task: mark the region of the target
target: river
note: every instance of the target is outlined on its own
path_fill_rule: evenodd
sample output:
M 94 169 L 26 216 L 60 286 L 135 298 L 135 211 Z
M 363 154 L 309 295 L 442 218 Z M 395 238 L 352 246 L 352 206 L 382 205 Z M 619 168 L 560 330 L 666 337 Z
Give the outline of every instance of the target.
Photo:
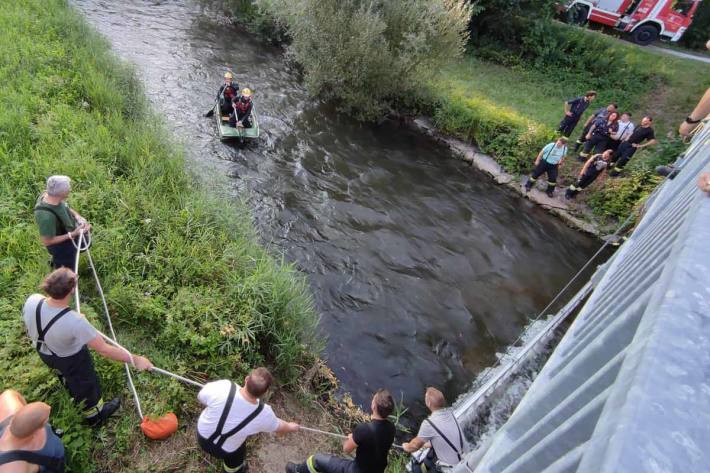
M 427 385 L 439 386 L 451 400 L 466 390 L 477 373 L 495 362 L 497 354 L 516 339 L 530 318 L 550 300 L 599 245 L 517 195 L 492 183 L 489 177 L 450 156 L 450 150 L 391 121 L 378 126 L 361 124 L 309 98 L 296 73 L 288 67 L 281 52 L 189 1 L 76 0 L 72 2 L 111 43 L 117 55 L 135 65 L 151 101 L 177 139 L 186 144 L 189 168 L 227 176 L 228 185 L 215 185 L 214 191 L 230 198 L 247 198 L 263 242 L 307 274 L 327 341 L 324 357 L 354 401 L 366 404 L 374 388 L 385 387 L 413 408 L 409 413 L 416 417 L 423 415 L 422 394 Z M 233 69 L 239 84 L 253 88 L 263 134 L 257 145 L 241 146 L 223 144 L 217 139 L 214 121 L 201 117 L 211 106 L 225 68 Z

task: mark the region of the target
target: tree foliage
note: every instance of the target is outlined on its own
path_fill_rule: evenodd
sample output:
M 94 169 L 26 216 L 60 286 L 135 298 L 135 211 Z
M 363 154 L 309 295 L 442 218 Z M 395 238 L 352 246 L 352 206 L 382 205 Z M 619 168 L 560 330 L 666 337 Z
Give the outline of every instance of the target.
M 710 40 L 710 2 L 705 1 L 700 3 L 699 7 L 695 14 L 691 25 L 682 37 L 681 42 L 684 46 L 696 49 L 704 49 L 707 41 Z
M 305 83 L 311 93 L 323 99 L 335 101 L 341 109 L 364 119 L 375 119 L 396 103 L 407 103 L 442 64 L 463 53 L 468 38 L 467 27 L 470 16 L 470 8 L 464 0 L 254 0 L 258 6 L 287 27 L 291 41 L 288 52 L 303 69 Z

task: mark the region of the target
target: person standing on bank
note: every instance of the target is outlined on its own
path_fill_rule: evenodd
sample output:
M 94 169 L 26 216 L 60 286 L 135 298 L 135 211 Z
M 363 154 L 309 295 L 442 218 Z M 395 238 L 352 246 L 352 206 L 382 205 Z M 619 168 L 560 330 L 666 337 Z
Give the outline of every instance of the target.
M 152 369 L 152 364 L 147 358 L 137 355 L 131 355 L 116 347 L 109 345 L 85 317 L 84 315 L 71 310 L 69 306 L 77 280 L 75 273 L 67 268 L 60 268 L 49 274 L 42 283 L 41 288 L 47 297 L 37 294 L 31 295 L 24 304 L 23 317 L 27 332 L 33 343 L 42 361 L 49 367 L 57 371 L 61 381 L 77 404 L 83 403 L 83 411 L 86 425 L 98 426 L 107 420 L 120 406 L 119 398 L 104 403 L 101 395 L 101 388 L 88 347 L 105 358 L 125 363 L 131 363 L 139 370 Z
M 539 153 L 535 161 L 535 167 L 528 179 L 525 185 L 525 191 L 528 192 L 535 184 L 537 180 L 541 175 L 546 173 L 548 179 L 546 193 L 549 197 L 553 197 L 557 179 L 559 166 L 563 163 L 567 150 L 568 139 L 563 136 L 545 146 Z
M 618 129 L 615 134 L 611 135 L 607 145 L 608 149 L 617 150 L 621 142 L 626 141 L 630 137 L 634 130 L 635 126 L 631 119 L 632 114 L 629 112 L 623 112 L 618 123 Z
M 66 176 L 57 175 L 48 177 L 46 185 L 46 191 L 40 195 L 34 208 L 34 217 L 38 227 L 42 244 L 46 247 L 52 258 L 51 265 L 54 269 L 62 267 L 74 268 L 78 243 L 76 240 L 82 230 L 86 233 L 91 230 L 91 225 L 77 212 L 69 207 L 66 201 L 71 190 L 70 178 Z
M 584 144 L 583 150 L 579 156 L 579 161 L 584 161 L 591 155 L 592 151 L 597 154 L 601 153 L 609 147 L 609 142 L 612 136 L 618 132 L 619 128 L 618 120 L 619 116 L 617 112 L 610 112 L 606 118 L 597 118 L 594 122 L 587 136 L 587 140 Z
M 403 449 L 409 453 L 413 453 L 426 446 L 430 449 L 427 455 L 422 461 L 412 460 L 411 467 L 412 473 L 434 473 L 440 471 L 437 466 L 437 461 L 449 465 L 456 465 L 461 459 L 464 447 L 463 434 L 452 411 L 446 408 L 446 400 L 442 392 L 430 386 L 425 393 L 425 404 L 432 414 L 423 421 L 416 437 L 409 442 L 402 444 Z
M 286 466 L 285 473 L 383 473 L 387 466 L 388 454 L 394 440 L 396 430 L 394 425 L 387 419 L 394 409 L 394 400 L 387 390 L 380 389 L 375 393 L 371 402 L 371 422 L 358 424 L 354 430 L 343 443 L 343 453 L 348 454 L 356 451 L 354 460 L 346 459 L 319 453 L 311 456 L 304 462 L 300 464 L 289 462 Z
M 604 172 L 608 168 L 613 152 L 612 150 L 607 150 L 602 153 L 594 155 L 587 160 L 581 170 L 580 169 L 579 177 L 575 184 L 570 185 L 565 194 L 565 199 L 572 199 L 582 190 L 587 187 L 596 180 L 598 176 Z
M 597 91 L 590 90 L 580 97 L 569 100 L 564 103 L 564 116 L 559 125 L 558 131 L 564 136 L 569 137 L 578 123 L 580 119 L 590 104 L 597 96 Z
M 602 118 L 607 118 L 610 113 L 614 112 L 618 112 L 618 107 L 616 103 L 610 103 L 608 106 L 600 108 L 593 113 L 586 121 L 581 134 L 575 144 L 574 149 L 575 152 L 587 141 L 587 137 L 592 126 L 595 120 Z
M 39 471 L 43 473 L 63 473 L 65 464 L 65 450 L 61 440 L 48 423 L 51 407 L 43 402 L 35 402 L 28 404 L 19 392 L 8 389 L 0 393 L 0 473 L 26 473 Z
M 654 129 L 652 128 L 653 120 L 651 116 L 645 116 L 642 120 L 639 127 L 637 127 L 627 140 L 622 142 L 617 150 L 614 154 L 611 161 L 614 164 L 609 173 L 612 177 L 619 175 L 627 163 L 633 156 L 637 150 L 652 146 L 658 143 L 655 137 Z
M 197 427 L 197 440 L 203 451 L 223 460 L 223 473 L 244 473 L 248 471 L 246 460 L 246 441 L 249 436 L 264 432 L 273 432 L 280 434 L 299 431 L 300 426 L 296 423 L 286 422 L 276 417 L 271 407 L 259 400 L 270 388 L 273 379 L 266 367 L 255 368 L 245 379 L 243 387 L 229 380 L 221 380 L 208 383 L 201 389 L 197 396 L 199 402 L 205 406 L 198 420 Z

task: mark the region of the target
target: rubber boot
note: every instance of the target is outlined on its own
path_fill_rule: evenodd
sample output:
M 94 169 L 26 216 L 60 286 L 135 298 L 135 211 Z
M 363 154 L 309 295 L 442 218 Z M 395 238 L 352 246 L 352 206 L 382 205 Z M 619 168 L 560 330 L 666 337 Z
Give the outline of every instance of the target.
M 115 398 L 110 401 L 103 404 L 98 414 L 91 417 L 87 417 L 84 422 L 88 425 L 92 427 L 98 427 L 104 424 L 120 407 L 121 402 L 119 398 Z
M 535 184 L 536 180 L 529 177 L 524 187 L 525 187 L 525 192 L 529 192 Z
M 569 200 L 570 199 L 574 199 L 576 195 L 578 192 L 577 188 L 573 185 L 570 185 L 568 189 L 566 190 L 565 194 L 565 198 Z
M 554 192 L 556 185 L 556 183 L 548 183 L 548 185 L 545 191 L 548 197 L 553 198 L 554 196 Z
M 310 473 L 308 467 L 305 463 L 300 464 L 296 464 L 292 462 L 288 462 L 286 465 L 285 470 L 286 473 Z

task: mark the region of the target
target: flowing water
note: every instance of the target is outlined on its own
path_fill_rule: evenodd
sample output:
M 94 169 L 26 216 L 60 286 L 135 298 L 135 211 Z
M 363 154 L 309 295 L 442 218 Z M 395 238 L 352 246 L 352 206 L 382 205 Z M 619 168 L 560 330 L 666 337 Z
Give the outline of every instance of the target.
M 542 308 L 598 247 L 598 243 L 574 231 L 520 197 L 491 183 L 490 178 L 453 158 L 447 148 L 389 121 L 379 126 L 362 125 L 309 98 L 296 73 L 286 65 L 281 51 L 227 23 L 219 13 L 205 12 L 195 3 L 175 1 L 77 0 L 72 3 L 106 36 L 119 56 L 136 65 L 150 99 L 177 138 L 186 144 L 191 168 L 228 175 L 228 184 L 214 190 L 228 196 L 243 195 L 250 204 L 263 241 L 307 274 L 321 319 L 320 326 L 328 341 L 325 354 L 329 365 L 356 401 L 367 404 L 371 391 L 383 385 L 412 406 L 415 418 L 423 413 L 420 401 L 425 385 L 440 386 L 451 399 L 465 391 L 476 374 L 496 361 L 496 354 L 517 338 L 531 315 Z M 258 145 L 238 146 L 219 143 L 214 122 L 201 116 L 210 109 L 225 68 L 233 69 L 240 85 L 253 87 L 263 133 Z

